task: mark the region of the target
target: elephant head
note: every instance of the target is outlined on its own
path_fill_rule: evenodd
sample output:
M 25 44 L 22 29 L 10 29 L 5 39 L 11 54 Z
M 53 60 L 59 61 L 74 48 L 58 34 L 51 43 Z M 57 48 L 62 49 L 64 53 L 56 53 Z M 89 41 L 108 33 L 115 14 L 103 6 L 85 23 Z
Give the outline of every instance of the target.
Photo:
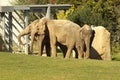
M 18 38 L 18 42 L 23 45 L 27 44 L 25 42 L 24 44 L 21 40 L 21 37 L 26 35 L 30 35 L 31 37 L 31 42 L 30 49 L 30 53 L 32 53 L 33 49 L 33 42 L 35 38 L 35 34 L 36 34 L 38 29 L 37 26 L 35 26 L 39 21 L 39 19 L 38 19 L 34 21 L 30 24 L 21 32 L 20 33 L 17 38 Z
M 33 29 L 37 29 L 35 28 L 35 24 L 40 20 L 36 20 L 34 21 L 30 24 L 21 32 L 20 33 L 17 38 L 18 38 L 18 42 L 23 45 L 27 44 L 25 42 L 24 44 L 21 40 L 21 37 L 27 35 L 29 35 L 33 32 L 31 31 L 36 31 Z
M 34 36 L 39 38 L 38 39 L 39 49 L 37 50 L 39 50 L 38 53 L 41 57 L 42 53 L 42 51 L 45 44 L 46 49 L 47 47 L 46 52 L 49 57 L 50 54 L 49 45 L 50 47 L 49 42 L 49 38 L 48 40 L 49 36 L 48 38 L 49 34 L 48 36 L 48 30 L 46 24 L 46 23 L 48 19 L 44 17 L 42 18 L 41 18 L 35 26 L 37 27 L 37 33 L 36 31 L 37 35 L 38 36 Z M 31 44 L 32 44 L 32 43 L 31 42 Z M 47 46 L 46 47 L 46 45 L 47 45 Z
M 90 26 L 85 24 L 80 30 L 80 37 L 84 44 L 82 45 L 83 47 L 83 51 L 85 52 L 83 56 L 86 58 L 89 58 L 91 46 L 92 41 L 91 37 L 92 38 L 93 31 L 91 27 Z
M 43 17 L 43 19 L 42 17 L 36 25 L 38 28 L 38 34 L 41 35 L 45 35 L 46 29 L 47 28 L 46 25 L 48 19 L 45 17 Z

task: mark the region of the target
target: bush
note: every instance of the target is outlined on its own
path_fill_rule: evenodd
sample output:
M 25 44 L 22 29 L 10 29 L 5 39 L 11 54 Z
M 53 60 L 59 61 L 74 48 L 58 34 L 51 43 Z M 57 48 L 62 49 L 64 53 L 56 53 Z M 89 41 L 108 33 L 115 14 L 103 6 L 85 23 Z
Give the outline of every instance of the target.
M 0 51 L 5 51 L 6 49 L 5 44 L 2 38 L 2 36 L 0 36 Z
M 111 49 L 114 51 L 117 51 L 115 50 L 119 51 L 120 43 L 120 32 L 119 34 L 120 30 L 120 15 L 118 13 L 120 12 L 118 12 L 119 10 L 116 11 L 115 9 L 118 8 L 116 9 L 120 9 L 118 6 L 118 5 L 119 4 L 120 4 L 120 2 L 119 0 L 116 6 L 115 3 L 116 2 L 109 0 L 99 0 L 97 1 L 93 0 L 89 0 L 87 1 L 84 3 L 83 3 L 77 7 L 78 8 L 74 10 L 73 13 L 70 13 L 67 18 L 76 23 L 80 25 L 80 26 L 84 26 L 82 25 L 86 24 L 98 26 L 104 26 L 111 34 L 111 43 L 112 47 L 115 47 Z

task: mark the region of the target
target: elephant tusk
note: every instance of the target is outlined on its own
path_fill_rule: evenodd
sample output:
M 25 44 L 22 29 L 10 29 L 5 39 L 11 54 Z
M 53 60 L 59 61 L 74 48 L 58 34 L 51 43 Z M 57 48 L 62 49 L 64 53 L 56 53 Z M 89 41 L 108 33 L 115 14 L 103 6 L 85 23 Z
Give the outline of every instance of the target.
M 24 45 L 28 44 L 26 43 L 22 44 Z

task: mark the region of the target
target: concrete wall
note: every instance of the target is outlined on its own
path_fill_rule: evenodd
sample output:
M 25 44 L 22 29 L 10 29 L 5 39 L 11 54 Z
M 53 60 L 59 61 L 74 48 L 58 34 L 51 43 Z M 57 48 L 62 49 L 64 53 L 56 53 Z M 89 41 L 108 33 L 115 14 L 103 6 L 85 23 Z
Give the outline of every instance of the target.
M 13 0 L 0 0 L 0 6 L 10 6 L 12 4 L 9 2 L 15 1 Z

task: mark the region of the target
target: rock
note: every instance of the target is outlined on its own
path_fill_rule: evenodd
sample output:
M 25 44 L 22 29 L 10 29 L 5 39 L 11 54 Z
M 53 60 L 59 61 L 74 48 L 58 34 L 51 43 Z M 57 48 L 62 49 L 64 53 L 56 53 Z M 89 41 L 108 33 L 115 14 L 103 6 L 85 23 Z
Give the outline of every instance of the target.
M 108 30 L 101 26 L 97 26 L 99 27 L 93 27 L 94 33 L 94 38 L 93 39 L 91 53 L 90 58 L 95 59 L 107 60 L 111 60 L 111 54 L 110 41 L 110 32 L 108 32 Z

